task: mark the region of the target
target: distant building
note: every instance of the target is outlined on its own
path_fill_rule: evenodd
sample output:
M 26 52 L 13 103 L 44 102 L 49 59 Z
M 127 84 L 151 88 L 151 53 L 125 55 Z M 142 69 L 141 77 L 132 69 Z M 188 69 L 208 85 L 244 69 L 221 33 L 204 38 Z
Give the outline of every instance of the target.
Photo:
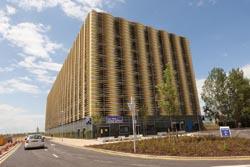
M 167 63 L 175 70 L 175 86 L 178 92 L 179 115 L 174 118 L 175 127 L 181 130 L 192 130 L 197 129 L 197 119 L 200 119 L 200 110 L 194 73 L 192 63 L 188 40 L 184 37 L 180 36 L 137 23 L 128 21 L 122 18 L 114 17 L 109 14 L 92 11 L 88 15 L 63 65 L 47 98 L 46 123 L 46 134 L 61 135 L 75 137 L 85 137 L 88 135 L 92 137 L 105 136 L 109 136 L 128 135 L 132 133 L 131 114 L 127 105 L 131 96 L 135 98 L 136 108 L 139 113 L 142 108 L 147 109 L 147 121 L 145 125 L 139 116 L 137 123 L 137 129 L 138 133 L 155 134 L 160 131 L 166 131 L 170 126 L 169 117 L 159 107 L 156 89 L 156 85 L 162 82 L 163 78 L 163 71 Z M 101 119 L 96 120 L 99 113 Z
M 39 127 L 37 125 L 36 132 L 37 133 L 39 133 Z

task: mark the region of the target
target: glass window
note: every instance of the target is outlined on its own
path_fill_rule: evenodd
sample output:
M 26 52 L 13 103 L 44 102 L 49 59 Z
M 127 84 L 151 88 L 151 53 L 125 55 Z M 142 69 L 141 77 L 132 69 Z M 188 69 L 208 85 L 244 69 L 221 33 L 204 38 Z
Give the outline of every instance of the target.
M 114 27 L 115 25 L 115 31 L 116 35 L 120 35 L 120 30 L 119 19 L 115 20 L 115 22 Z
M 120 126 L 120 133 L 129 133 L 129 126 Z
M 137 38 L 135 36 L 135 26 L 134 25 L 130 25 L 130 35 L 132 39 L 133 39 Z
M 132 49 L 135 50 L 136 50 L 136 42 L 134 40 L 132 43 Z

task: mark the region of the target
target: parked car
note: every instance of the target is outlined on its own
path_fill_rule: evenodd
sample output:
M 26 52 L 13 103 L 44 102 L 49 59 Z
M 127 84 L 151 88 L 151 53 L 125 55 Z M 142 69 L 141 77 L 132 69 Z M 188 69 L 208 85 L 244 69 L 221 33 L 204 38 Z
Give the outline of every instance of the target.
M 25 150 L 29 148 L 44 148 L 45 146 L 45 139 L 42 135 L 38 134 L 32 134 L 34 135 L 29 135 L 25 138 L 25 142 L 24 147 Z

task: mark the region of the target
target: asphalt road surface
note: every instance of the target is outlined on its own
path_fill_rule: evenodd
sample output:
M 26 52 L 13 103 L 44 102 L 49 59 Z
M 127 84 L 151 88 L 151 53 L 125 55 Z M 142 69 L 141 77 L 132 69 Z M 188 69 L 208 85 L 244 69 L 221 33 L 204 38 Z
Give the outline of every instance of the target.
M 206 167 L 223 166 L 229 167 L 233 166 L 246 167 L 250 167 L 250 161 L 185 161 L 163 160 L 156 160 L 126 157 L 122 156 L 115 156 L 98 152 L 76 148 L 71 147 L 52 143 L 48 141 L 46 144 L 48 148 L 41 149 L 24 150 L 23 145 L 20 146 L 17 151 L 1 164 L 0 163 L 0 167 L 178 167 Z

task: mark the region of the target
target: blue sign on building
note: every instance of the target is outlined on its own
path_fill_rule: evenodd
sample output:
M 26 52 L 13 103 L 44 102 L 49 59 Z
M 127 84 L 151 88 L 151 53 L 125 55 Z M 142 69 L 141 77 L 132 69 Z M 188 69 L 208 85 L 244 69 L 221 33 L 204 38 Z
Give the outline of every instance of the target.
M 231 137 L 231 133 L 230 128 L 229 126 L 222 126 L 221 125 L 220 130 L 221 137 Z
M 106 123 L 123 123 L 123 117 L 121 116 L 106 116 Z

